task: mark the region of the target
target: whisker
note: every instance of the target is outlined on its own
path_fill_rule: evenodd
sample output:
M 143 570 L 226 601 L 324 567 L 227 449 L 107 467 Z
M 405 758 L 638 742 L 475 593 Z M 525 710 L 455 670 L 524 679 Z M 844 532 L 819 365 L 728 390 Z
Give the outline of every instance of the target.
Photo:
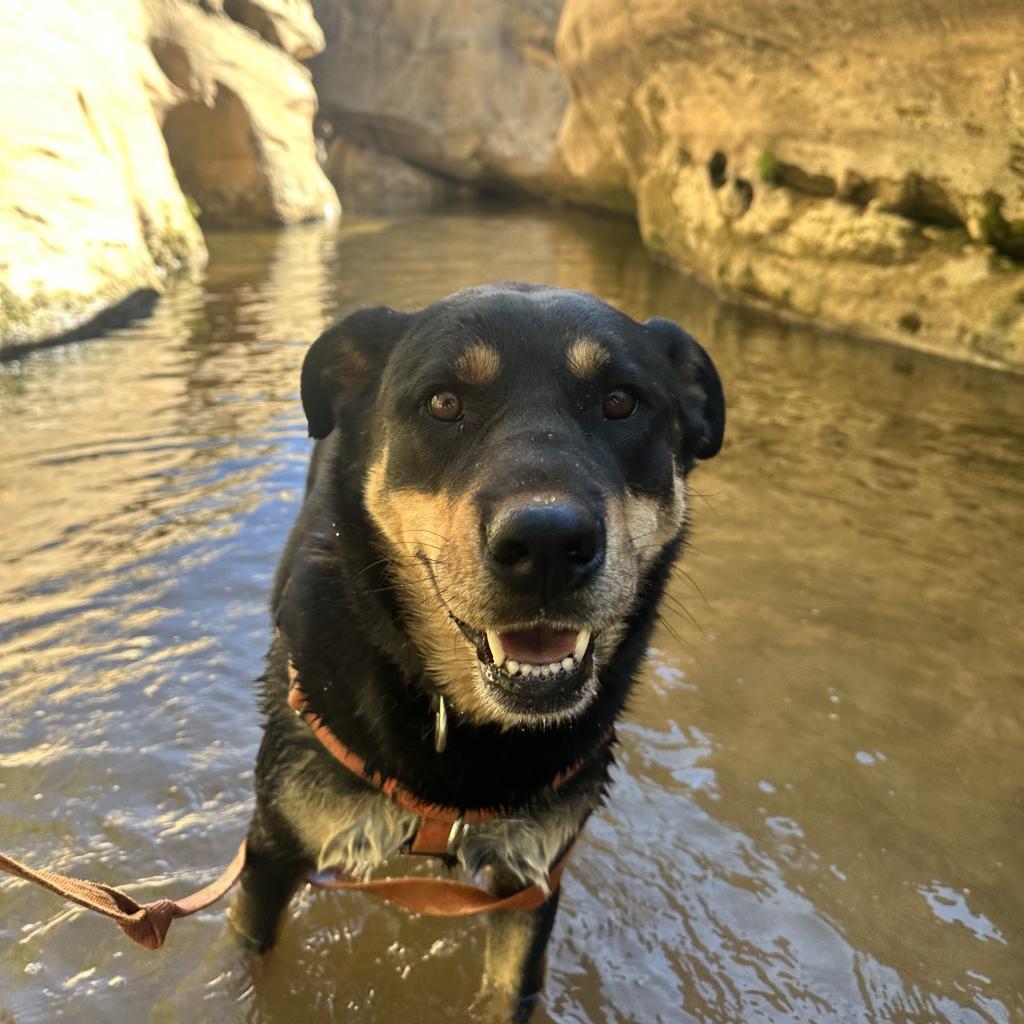
M 703 633 L 704 629 L 690 611 L 676 598 L 672 595 L 666 593 L 662 599 L 678 614 L 685 615 L 692 624 L 699 632 Z
M 693 587 L 706 604 L 711 605 L 705 593 L 699 585 L 687 571 L 681 565 L 677 564 L 671 568 L 671 573 L 674 577 L 678 573 Z

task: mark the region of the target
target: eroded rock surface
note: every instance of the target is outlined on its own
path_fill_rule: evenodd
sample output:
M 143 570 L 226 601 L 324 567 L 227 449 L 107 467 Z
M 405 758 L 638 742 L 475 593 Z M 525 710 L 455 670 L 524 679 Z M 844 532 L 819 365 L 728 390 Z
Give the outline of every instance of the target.
M 854 6 L 840 0 L 791 0 L 773 5 L 738 0 L 567 0 L 558 35 L 558 53 L 573 99 L 561 130 L 561 155 L 581 197 L 615 210 L 634 209 L 646 244 L 732 292 L 815 321 L 942 351 L 1024 365 L 1024 53 L 1024 9 L 1017 0 L 924 0 L 915 4 L 872 0 Z
M 310 54 L 322 41 L 305 0 L 231 0 L 201 4 L 180 0 L 57 0 L 44 4 L 9 4 L 0 9 L 0 262 L 0 344 L 23 344 L 65 334 L 133 298 L 159 292 L 168 270 L 203 265 L 205 249 L 195 213 L 206 223 L 288 223 L 335 214 L 338 200 L 317 163 L 311 125 L 316 103 L 307 71 L 288 54 Z
M 387 205 L 395 168 L 378 184 L 369 161 L 351 160 L 350 146 L 381 154 L 454 181 L 545 194 L 553 193 L 561 176 L 555 147 L 558 129 L 568 97 L 554 56 L 554 37 L 562 0 L 507 0 L 485 4 L 472 0 L 404 0 L 384 4 L 371 0 L 315 0 L 314 8 L 328 40 L 324 53 L 310 62 L 320 102 L 320 115 L 340 153 L 329 153 L 328 165 L 341 195 L 352 194 L 360 204 Z M 424 206 L 434 202 L 439 193 L 420 177 L 418 190 Z M 409 199 L 409 188 L 403 189 L 403 203 Z

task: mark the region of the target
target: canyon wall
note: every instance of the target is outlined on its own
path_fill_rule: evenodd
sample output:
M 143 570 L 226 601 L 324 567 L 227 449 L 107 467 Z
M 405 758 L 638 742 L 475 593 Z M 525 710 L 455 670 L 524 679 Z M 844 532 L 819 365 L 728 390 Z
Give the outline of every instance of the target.
M 822 325 L 1004 366 L 1024 367 L 1024 9 L 1018 0 L 868 0 L 858 5 L 828 0 L 558 0 L 396 0 L 386 5 L 369 0 L 56 0 L 0 10 L 0 343 L 15 345 L 98 327 L 92 318 L 157 295 L 169 270 L 201 266 L 205 251 L 199 227 L 289 223 L 337 215 L 336 187 L 351 213 L 430 207 L 470 190 L 525 194 L 634 217 L 650 251 L 714 284 L 728 296 Z
M 400 0 L 384 7 L 367 0 L 315 0 L 328 48 L 312 62 L 335 185 L 359 207 L 432 205 L 449 197 L 451 182 L 545 195 L 636 218 L 647 247 L 682 268 L 696 273 L 733 298 L 827 326 L 1001 365 L 1024 366 L 1024 8 L 1018 0 L 868 0 L 856 6 L 837 0 L 573 0 L 516 4 Z M 556 63 L 550 40 L 557 21 Z

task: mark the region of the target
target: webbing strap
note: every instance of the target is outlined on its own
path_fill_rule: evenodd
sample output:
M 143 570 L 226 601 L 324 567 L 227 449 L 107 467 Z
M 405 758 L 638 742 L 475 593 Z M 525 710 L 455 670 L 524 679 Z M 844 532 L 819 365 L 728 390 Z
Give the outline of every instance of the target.
M 58 895 L 79 905 L 114 919 L 129 938 L 150 950 L 162 946 L 171 923 L 174 919 L 191 915 L 218 901 L 236 882 L 245 865 L 245 846 L 243 842 L 229 865 L 216 880 L 199 890 L 179 900 L 163 899 L 141 904 L 119 889 L 42 869 L 33 869 L 0 852 L 0 870 L 39 885 Z
M 0 870 L 38 885 L 70 901 L 115 920 L 129 938 L 148 949 L 161 948 L 173 919 L 190 916 L 221 899 L 238 879 L 245 865 L 246 845 L 244 840 L 231 862 L 217 879 L 196 892 L 177 900 L 161 899 L 141 904 L 120 889 L 43 869 L 34 869 L 0 852 Z M 502 898 L 480 887 L 447 879 L 415 876 L 361 881 L 348 879 L 332 869 L 310 877 L 310 883 L 322 887 L 365 892 L 410 911 L 435 916 L 465 916 L 502 910 L 530 910 L 541 906 L 557 888 L 572 847 L 571 843 L 547 876 L 547 889 L 535 883 Z

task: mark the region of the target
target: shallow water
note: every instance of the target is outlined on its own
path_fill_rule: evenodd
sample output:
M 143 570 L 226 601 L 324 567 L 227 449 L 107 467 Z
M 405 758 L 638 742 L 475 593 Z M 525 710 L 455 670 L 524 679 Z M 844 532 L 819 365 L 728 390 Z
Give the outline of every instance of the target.
M 274 563 L 301 496 L 308 446 L 296 392 L 304 347 L 333 318 L 371 301 L 414 307 L 469 283 L 518 277 L 591 290 L 635 314 L 677 317 L 711 350 L 726 383 L 730 420 L 724 452 L 693 476 L 695 532 L 623 733 L 621 766 L 608 808 L 593 820 L 566 876 L 541 1022 L 1024 1022 L 1024 680 L 1020 623 L 1024 529 L 1024 379 L 778 323 L 721 306 L 702 288 L 650 262 L 627 226 L 573 215 L 490 209 L 277 233 L 214 236 L 205 280 L 179 283 L 146 323 L 0 367 L 0 849 L 34 864 L 131 887 L 138 899 L 181 893 L 212 877 L 231 855 L 247 823 L 259 726 L 252 689 L 270 633 L 266 599 Z M 8 878 L 0 882 L 0 1021 L 462 1021 L 480 971 L 480 926 L 410 917 L 363 897 L 324 893 L 298 898 L 277 951 L 261 965 L 246 963 L 225 933 L 223 905 L 176 925 L 158 954 L 129 945 L 114 925 Z

